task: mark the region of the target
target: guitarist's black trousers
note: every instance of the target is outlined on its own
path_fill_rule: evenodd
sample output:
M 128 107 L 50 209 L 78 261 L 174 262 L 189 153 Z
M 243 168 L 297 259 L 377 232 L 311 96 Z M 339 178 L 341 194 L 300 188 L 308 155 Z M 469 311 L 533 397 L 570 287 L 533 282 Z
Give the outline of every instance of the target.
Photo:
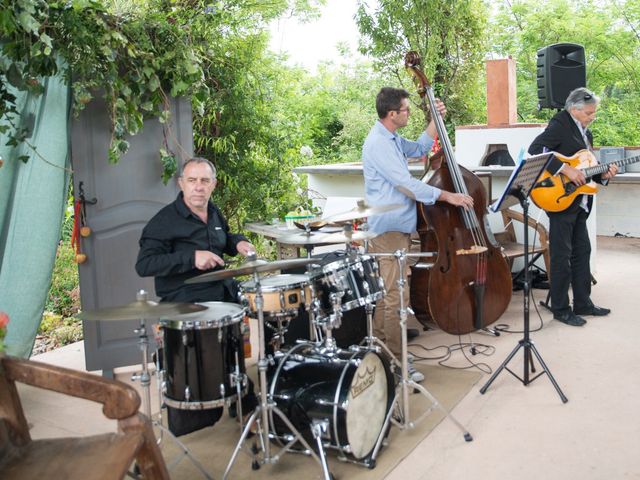
M 555 316 L 567 313 L 571 308 L 569 301 L 569 287 L 572 287 L 574 308 L 586 308 L 592 304 L 590 299 L 591 289 L 591 280 L 590 261 L 591 247 L 586 223 L 589 214 L 580 206 L 581 201 L 577 199 L 566 211 L 553 213 L 547 212 L 550 222 L 550 230 L 549 234 L 551 267 L 550 278 L 550 288 L 551 308 Z

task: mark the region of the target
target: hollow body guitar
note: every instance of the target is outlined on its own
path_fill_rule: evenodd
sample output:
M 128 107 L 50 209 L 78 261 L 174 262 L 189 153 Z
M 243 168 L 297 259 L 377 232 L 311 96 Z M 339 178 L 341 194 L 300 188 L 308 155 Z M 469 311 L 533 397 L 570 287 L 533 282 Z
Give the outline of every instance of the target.
M 610 165 L 622 166 L 635 163 L 640 161 L 640 155 L 605 164 L 599 164 L 595 156 L 591 151 L 584 149 L 569 157 L 554 152 L 556 158 L 573 167 L 582 170 L 588 182 L 581 186 L 577 186 L 561 173 L 555 176 L 546 171 L 539 178 L 531 192 L 531 197 L 536 206 L 548 212 L 558 212 L 566 210 L 573 202 L 577 196 L 583 194 L 592 195 L 597 193 L 597 184 L 593 181 L 589 181 L 593 176 L 601 174 L 607 171 Z
M 484 187 L 477 176 L 457 164 L 442 118 L 435 108 L 435 98 L 429 82 L 417 66 L 420 60 L 415 52 L 409 52 L 405 59 L 405 66 L 416 77 L 421 97 L 428 99 L 431 112 L 444 153 L 445 162 L 429 179 L 423 178 L 429 185 L 446 191 L 470 195 L 474 201 L 474 207 L 471 211 L 442 202 L 429 205 L 418 203 L 418 230 L 421 242 L 421 251 L 437 251 L 436 260 L 430 268 L 420 268 L 425 264 L 420 262 L 412 269 L 411 290 L 411 303 L 418 319 L 424 324 L 431 319 L 445 332 L 453 334 L 463 334 L 483 328 L 496 321 L 508 307 L 511 297 L 512 285 L 510 268 L 498 246 L 491 243 L 487 234 L 488 225 L 485 218 L 487 201 Z

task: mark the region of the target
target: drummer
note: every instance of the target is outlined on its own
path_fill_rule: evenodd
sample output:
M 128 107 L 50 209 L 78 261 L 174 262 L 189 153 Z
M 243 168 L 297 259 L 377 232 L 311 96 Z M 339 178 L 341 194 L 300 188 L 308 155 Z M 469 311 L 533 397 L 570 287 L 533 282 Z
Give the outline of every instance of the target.
M 216 301 L 237 302 L 237 283 L 231 278 L 224 280 L 185 285 L 185 280 L 207 272 L 224 269 L 223 254 L 248 256 L 255 253 L 255 248 L 243 235 L 230 233 L 228 224 L 221 211 L 210 199 L 216 185 L 216 169 L 210 161 L 204 158 L 194 157 L 185 162 L 178 181 L 181 191 L 173 202 L 160 210 L 145 226 L 139 241 L 140 248 L 135 268 L 140 276 L 154 276 L 155 290 L 161 301 L 178 302 L 197 302 Z M 203 426 L 214 423 L 221 417 L 221 408 L 199 412 L 182 411 L 183 414 L 196 415 L 209 418 Z M 250 412 L 258 404 L 251 388 L 251 392 L 243 400 L 243 412 Z

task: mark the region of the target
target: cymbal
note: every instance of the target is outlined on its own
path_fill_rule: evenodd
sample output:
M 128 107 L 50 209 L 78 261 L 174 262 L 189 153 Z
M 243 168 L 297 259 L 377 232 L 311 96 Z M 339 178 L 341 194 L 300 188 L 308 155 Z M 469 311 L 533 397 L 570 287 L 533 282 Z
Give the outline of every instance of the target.
M 169 315 L 193 313 L 208 309 L 203 305 L 188 303 L 171 303 L 169 302 L 161 303 L 145 300 L 137 300 L 129 304 L 115 307 L 109 307 L 93 310 L 81 312 L 77 317 L 83 320 L 95 320 L 118 321 L 151 318 L 158 318 Z
M 348 243 L 354 241 L 359 241 L 371 239 L 377 236 L 377 234 L 373 232 L 369 231 L 356 231 L 354 232 L 339 232 L 331 234 L 327 234 L 326 237 L 327 241 L 331 240 L 333 244 L 334 243 Z
M 363 200 L 359 200 L 358 205 L 351 210 L 326 217 L 323 220 L 330 223 L 335 223 L 353 220 L 392 211 L 402 207 L 402 204 L 393 204 L 374 206 L 367 205 Z
M 295 234 L 287 235 L 276 239 L 278 243 L 297 245 L 328 245 L 338 243 L 343 243 L 342 241 L 329 239 L 327 238 L 331 235 L 323 232 L 301 232 Z
M 284 269 L 300 267 L 314 262 L 314 259 L 306 258 L 296 258 L 269 262 L 262 259 L 256 259 L 245 262 L 236 268 L 209 272 L 191 278 L 185 281 L 186 284 L 191 284 L 209 282 L 237 276 L 263 272 L 267 272 Z

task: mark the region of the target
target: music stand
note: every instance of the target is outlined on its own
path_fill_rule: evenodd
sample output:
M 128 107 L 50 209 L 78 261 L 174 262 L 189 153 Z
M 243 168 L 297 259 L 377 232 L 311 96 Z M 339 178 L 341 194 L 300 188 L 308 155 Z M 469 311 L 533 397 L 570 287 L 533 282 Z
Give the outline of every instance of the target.
M 529 271 L 528 218 L 529 196 L 536 182 L 552 158 L 553 153 L 545 153 L 520 160 L 513 172 L 499 200 L 489 207 L 494 212 L 507 208 L 519 202 L 523 209 L 524 221 L 524 261 L 525 267 L 523 288 L 524 316 L 524 336 L 487 382 L 480 390 L 481 395 L 485 393 L 488 388 L 504 368 L 526 386 L 540 376 L 546 373 L 564 404 L 568 401 L 543 360 L 530 338 L 529 313 Z M 524 374 L 522 379 L 506 366 L 520 349 L 524 347 Z M 543 370 L 536 377 L 530 378 L 529 368 L 533 363 L 531 352 L 535 355 Z

